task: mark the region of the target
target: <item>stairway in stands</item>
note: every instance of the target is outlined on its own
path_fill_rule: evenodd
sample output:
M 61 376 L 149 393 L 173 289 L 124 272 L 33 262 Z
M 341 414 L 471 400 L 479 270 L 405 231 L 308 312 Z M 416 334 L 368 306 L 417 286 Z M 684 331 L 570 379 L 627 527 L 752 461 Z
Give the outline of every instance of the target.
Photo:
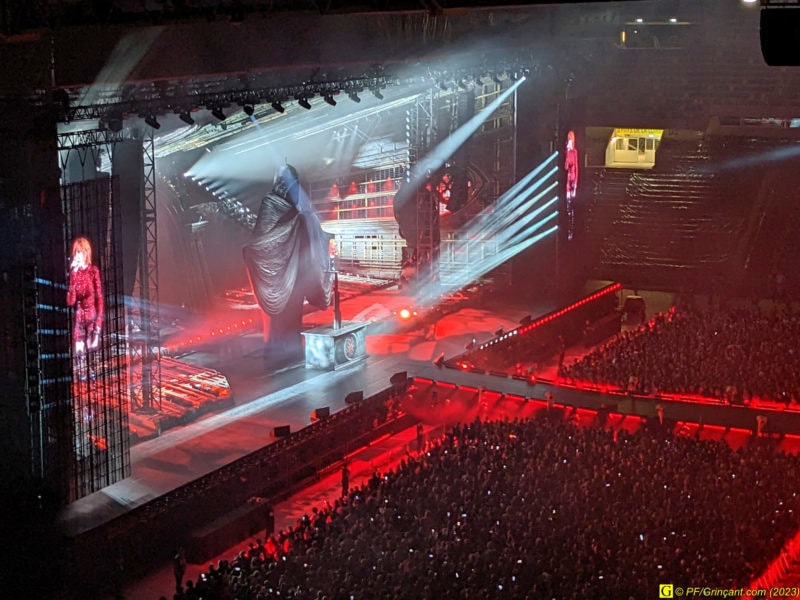
M 586 235 L 597 250 L 603 276 L 632 281 L 644 286 L 651 282 L 676 287 L 697 286 L 725 276 L 737 267 L 734 258 L 749 220 L 753 197 L 758 189 L 758 179 L 742 177 L 742 170 L 721 168 L 733 160 L 731 154 L 733 146 L 723 141 L 707 140 L 698 136 L 687 139 L 663 139 L 658 151 L 656 166 L 652 170 L 604 168 L 596 172 L 593 179 L 594 196 L 586 210 L 585 221 Z

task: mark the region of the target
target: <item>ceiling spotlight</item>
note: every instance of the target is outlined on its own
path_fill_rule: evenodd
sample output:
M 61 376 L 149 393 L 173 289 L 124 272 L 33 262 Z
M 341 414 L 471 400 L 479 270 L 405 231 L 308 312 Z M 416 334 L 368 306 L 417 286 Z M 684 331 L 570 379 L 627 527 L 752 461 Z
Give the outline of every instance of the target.
M 308 100 L 305 96 L 301 96 L 297 98 L 297 99 L 300 106 L 308 110 L 310 110 L 311 106 Z
M 348 97 L 353 101 L 357 103 L 361 101 L 361 100 L 356 91 L 352 91 L 348 92 Z
M 179 114 L 179 116 L 180 120 L 184 122 L 188 125 L 192 125 L 196 122 L 194 120 L 188 111 L 185 111 Z
M 216 118 L 221 121 L 225 120 L 226 116 L 223 111 L 221 107 L 214 107 L 211 112 L 212 115 Z
M 244 113 L 248 116 L 252 116 L 254 113 L 254 106 L 250 104 L 244 104 L 242 108 Z
M 284 108 L 279 100 L 276 100 L 271 103 L 271 107 L 277 112 L 279 113 L 283 113 L 285 112 L 285 108 Z
M 160 128 L 160 124 L 157 120 L 155 116 L 151 114 L 144 118 L 146 124 L 155 129 L 159 129 Z
M 333 98 L 331 94 L 326 94 L 324 97 L 325 102 L 332 106 L 336 106 L 337 103 L 335 99 Z
M 380 91 L 379 88 L 373 88 L 371 91 L 376 98 L 380 100 L 384 99 L 384 97 Z

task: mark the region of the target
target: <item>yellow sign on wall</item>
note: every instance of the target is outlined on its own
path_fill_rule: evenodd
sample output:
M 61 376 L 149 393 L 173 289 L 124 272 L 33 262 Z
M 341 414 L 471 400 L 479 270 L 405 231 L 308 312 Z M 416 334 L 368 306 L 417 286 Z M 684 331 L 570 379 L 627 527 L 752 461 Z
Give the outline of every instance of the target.
M 660 140 L 664 130 L 662 129 L 629 128 L 615 128 L 612 136 L 616 138 L 621 137 L 647 137 Z

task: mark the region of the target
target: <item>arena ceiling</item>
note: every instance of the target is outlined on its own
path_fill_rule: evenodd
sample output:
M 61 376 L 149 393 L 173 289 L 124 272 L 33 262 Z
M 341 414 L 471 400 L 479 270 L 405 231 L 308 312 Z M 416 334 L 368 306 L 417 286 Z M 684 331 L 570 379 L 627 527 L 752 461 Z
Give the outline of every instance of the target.
M 0 82 L 0 99 L 28 98 L 39 104 L 55 104 L 62 123 L 101 118 L 112 124 L 131 116 L 178 115 L 200 109 L 230 112 L 239 107 L 335 94 L 381 89 L 426 78 L 434 84 L 560 67 L 566 62 L 558 47 L 566 40 L 591 39 L 604 36 L 612 42 L 622 24 L 643 12 L 648 19 L 668 19 L 680 6 L 675 0 L 639 0 L 554 3 L 536 1 L 472 2 L 468 0 L 391 0 L 368 2 L 297 0 L 116 0 L 112 3 L 84 0 L 1 0 L 4 36 L 0 37 L 0 59 L 6 67 Z
M 498 3 L 487 0 L 376 0 L 360 2 L 348 0 L 115 0 L 109 1 L 87 0 L 2 0 L 0 3 L 3 35 L 12 35 L 26 30 L 44 27 L 124 23 L 152 25 L 200 20 L 227 19 L 237 21 L 285 12 L 297 12 L 323 15 L 361 13 L 402 13 L 423 12 L 434 14 L 462 13 L 469 10 L 502 9 L 535 5 L 559 4 L 542 0 L 504 0 Z M 583 4 L 607 2 L 612 0 L 583 0 Z M 571 0 L 561 4 L 578 3 Z

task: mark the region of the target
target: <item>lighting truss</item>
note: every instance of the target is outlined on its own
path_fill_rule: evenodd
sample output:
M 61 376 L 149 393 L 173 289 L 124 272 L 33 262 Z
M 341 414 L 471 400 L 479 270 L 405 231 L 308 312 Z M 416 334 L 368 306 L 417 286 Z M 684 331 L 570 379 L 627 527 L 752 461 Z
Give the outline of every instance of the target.
M 112 131 L 108 129 L 94 129 L 68 133 L 58 134 L 58 150 L 65 150 L 105 146 L 131 138 L 131 133 L 123 130 L 119 131 Z
M 332 96 L 343 91 L 370 89 L 381 89 L 403 83 L 400 79 L 380 74 L 373 74 L 332 81 L 275 87 L 265 87 L 225 91 L 225 87 L 240 83 L 234 78 L 228 84 L 209 85 L 208 91 L 191 84 L 162 87 L 150 86 L 144 89 L 128 86 L 119 86 L 100 95 L 101 101 L 80 106 L 78 97 L 67 109 L 59 112 L 59 119 L 64 123 L 104 118 L 112 111 L 126 115 L 137 115 L 144 117 L 187 112 L 187 107 L 196 108 L 237 104 L 241 106 L 277 103 L 281 104 L 299 97 Z

